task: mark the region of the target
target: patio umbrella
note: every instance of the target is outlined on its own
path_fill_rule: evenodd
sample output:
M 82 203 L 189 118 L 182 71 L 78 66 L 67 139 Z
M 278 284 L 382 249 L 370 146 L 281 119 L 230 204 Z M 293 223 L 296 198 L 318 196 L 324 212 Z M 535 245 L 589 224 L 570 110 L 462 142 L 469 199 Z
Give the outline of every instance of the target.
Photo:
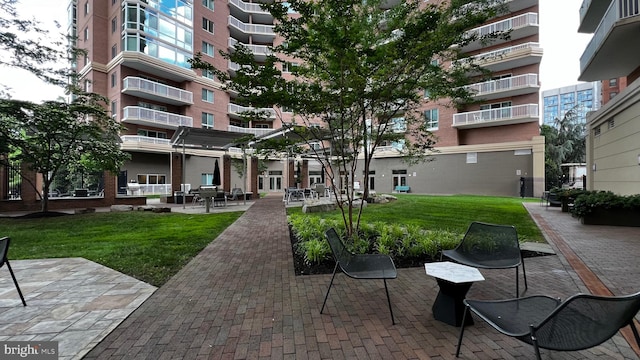
M 213 175 L 212 185 L 221 185 L 221 178 L 219 165 L 218 160 L 217 158 L 215 161 L 215 163 Z

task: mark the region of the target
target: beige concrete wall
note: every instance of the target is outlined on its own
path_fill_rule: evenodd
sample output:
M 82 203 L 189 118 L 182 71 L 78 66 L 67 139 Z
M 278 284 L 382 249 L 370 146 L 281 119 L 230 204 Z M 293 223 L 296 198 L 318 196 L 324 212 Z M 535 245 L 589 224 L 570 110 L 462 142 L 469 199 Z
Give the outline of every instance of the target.
M 587 152 L 588 190 L 607 190 L 624 195 L 640 193 L 640 167 L 639 163 L 640 149 L 640 82 L 636 81 L 611 101 L 598 111 L 589 115 L 587 120 L 589 133 L 587 139 Z M 596 129 L 600 130 L 596 136 Z

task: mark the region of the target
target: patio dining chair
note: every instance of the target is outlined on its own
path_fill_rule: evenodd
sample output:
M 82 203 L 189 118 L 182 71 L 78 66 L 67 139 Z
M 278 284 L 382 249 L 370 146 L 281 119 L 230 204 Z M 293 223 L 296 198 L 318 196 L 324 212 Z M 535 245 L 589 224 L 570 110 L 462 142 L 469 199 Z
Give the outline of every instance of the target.
M 26 302 L 20 289 L 17 281 L 13 271 L 8 260 L 7 255 L 10 243 L 10 237 L 4 237 L 0 239 L 0 268 L 6 264 L 11 276 L 17 291 L 21 299 L 23 306 L 27 306 Z
M 541 295 L 505 300 L 482 301 L 465 299 L 464 303 L 467 308 L 501 333 L 532 345 L 537 359 L 541 359 L 540 348 L 559 351 L 576 351 L 590 348 L 599 345 L 612 337 L 622 328 L 628 325 L 631 327 L 636 342 L 640 347 L 640 338 L 633 319 L 640 309 L 640 293 L 624 296 L 599 296 L 587 294 L 577 294 L 563 301 L 547 296 Z M 457 358 L 459 355 L 465 327 L 461 327 L 456 353 Z M 463 318 L 470 315 L 469 311 L 465 311 Z
M 386 279 L 395 279 L 397 276 L 397 270 L 390 256 L 382 254 L 353 254 L 347 249 L 334 228 L 331 228 L 325 232 L 325 236 L 329 243 L 336 263 L 334 269 L 333 273 L 320 313 L 322 313 L 326 304 L 331 287 L 338 269 L 349 277 L 355 279 L 382 279 L 384 282 L 385 290 L 392 321 L 391 323 L 395 325 Z
M 485 269 L 501 269 L 516 268 L 516 297 L 520 297 L 519 286 L 519 267 L 522 265 L 525 289 L 528 287 L 524 262 L 520 249 L 517 233 L 514 226 L 491 224 L 479 222 L 472 222 L 465 234 L 462 240 L 455 249 L 442 251 L 442 255 L 456 262 L 473 267 Z

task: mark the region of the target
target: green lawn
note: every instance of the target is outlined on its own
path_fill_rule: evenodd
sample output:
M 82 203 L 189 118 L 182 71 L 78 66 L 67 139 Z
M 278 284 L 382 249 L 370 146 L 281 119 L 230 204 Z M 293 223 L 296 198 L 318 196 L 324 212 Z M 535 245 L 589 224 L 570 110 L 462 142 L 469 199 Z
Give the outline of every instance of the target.
M 12 237 L 9 259 L 33 259 L 63 257 L 83 257 L 157 286 L 163 284 L 240 216 L 241 212 L 196 215 L 175 213 L 127 212 L 109 212 L 34 219 L 0 218 L 1 235 Z M 431 196 L 398 194 L 398 201 L 387 204 L 371 204 L 365 210 L 363 221 L 384 221 L 388 223 L 413 224 L 429 229 L 441 229 L 463 234 L 471 221 L 515 225 L 522 241 L 545 241 L 542 235 L 522 205 L 522 198 L 471 196 Z M 340 218 L 339 212 L 322 214 L 309 214 L 313 216 Z M 289 208 L 288 213 L 300 212 L 302 208 Z
M 478 221 L 499 224 L 515 225 L 521 241 L 545 242 L 544 237 L 522 204 L 525 201 L 539 201 L 539 199 L 510 197 L 496 197 L 465 195 L 443 196 L 436 196 L 405 194 L 394 194 L 399 200 L 384 204 L 370 204 L 365 209 L 361 220 L 370 222 L 379 221 L 409 225 L 417 225 L 424 228 L 434 230 L 439 229 L 463 234 L 472 221 Z M 341 219 L 340 210 L 331 213 L 309 214 L 313 216 Z M 288 213 L 301 213 L 301 208 L 288 208 Z
M 51 218 L 29 219 L 0 218 L 0 226 L 3 236 L 10 236 L 12 240 L 9 255 L 10 259 L 31 259 L 69 257 L 82 257 L 119 271 L 156 286 L 163 284 L 240 216 L 241 212 L 196 215 L 192 214 L 139 212 L 114 212 L 64 216 Z

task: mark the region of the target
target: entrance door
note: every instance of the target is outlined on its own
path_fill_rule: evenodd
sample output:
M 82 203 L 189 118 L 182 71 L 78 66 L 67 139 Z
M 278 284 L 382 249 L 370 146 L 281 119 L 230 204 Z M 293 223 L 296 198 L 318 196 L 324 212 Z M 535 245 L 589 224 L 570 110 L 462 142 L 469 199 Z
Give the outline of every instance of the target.
M 127 191 L 127 171 L 125 170 L 119 172 L 117 180 L 117 193 L 126 195 Z

